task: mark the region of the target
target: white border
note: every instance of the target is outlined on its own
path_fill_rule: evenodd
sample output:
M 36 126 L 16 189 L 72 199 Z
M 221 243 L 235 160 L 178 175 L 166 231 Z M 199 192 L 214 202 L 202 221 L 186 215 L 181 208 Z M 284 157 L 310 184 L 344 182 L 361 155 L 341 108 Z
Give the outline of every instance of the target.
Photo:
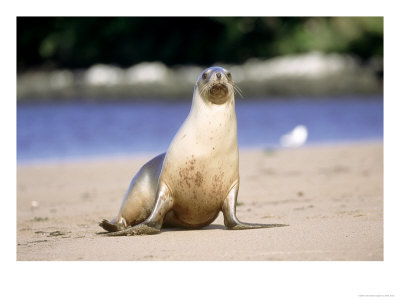
M 400 297 L 399 285 L 394 274 L 398 274 L 399 250 L 397 234 L 399 226 L 397 219 L 399 196 L 399 127 L 399 79 L 398 10 L 395 1 L 335 1 L 254 1 L 218 1 L 200 0 L 194 2 L 169 0 L 163 1 L 110 1 L 16 1 L 3 5 L 1 16 L 1 87 L 1 121 L 0 132 L 2 139 L 1 155 L 2 211 L 1 271 L 2 298 L 57 299 L 95 299 L 138 298 L 153 299 L 157 297 L 181 299 L 360 299 L 359 294 L 394 294 L 396 299 Z M 15 190 L 16 170 L 15 147 L 16 143 L 15 120 L 16 67 L 16 16 L 68 15 L 173 15 L 208 16 L 212 15 L 287 16 L 311 15 L 316 16 L 385 16 L 385 195 L 385 262 L 216 262 L 159 262 L 151 263 L 129 262 L 112 263 L 104 262 L 16 262 L 16 237 L 15 232 L 16 194 Z

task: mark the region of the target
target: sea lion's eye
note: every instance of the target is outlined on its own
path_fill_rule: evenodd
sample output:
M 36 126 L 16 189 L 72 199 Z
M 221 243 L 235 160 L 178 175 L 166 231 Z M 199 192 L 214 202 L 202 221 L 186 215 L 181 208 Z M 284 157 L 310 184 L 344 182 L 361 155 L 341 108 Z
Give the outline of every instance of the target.
M 231 73 L 229 72 L 228 71 L 227 76 L 230 80 L 232 77 Z
M 207 74 L 205 71 L 202 75 L 202 79 L 205 79 L 203 80 L 207 79 Z

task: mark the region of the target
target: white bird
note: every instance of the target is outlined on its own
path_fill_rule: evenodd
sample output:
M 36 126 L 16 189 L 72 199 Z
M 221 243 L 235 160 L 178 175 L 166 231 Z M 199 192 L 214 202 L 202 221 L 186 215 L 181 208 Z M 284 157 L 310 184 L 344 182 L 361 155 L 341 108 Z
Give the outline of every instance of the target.
M 308 136 L 308 131 L 306 126 L 302 125 L 297 125 L 294 129 L 280 138 L 280 142 L 283 147 L 294 148 L 300 147 L 305 144 L 306 141 Z

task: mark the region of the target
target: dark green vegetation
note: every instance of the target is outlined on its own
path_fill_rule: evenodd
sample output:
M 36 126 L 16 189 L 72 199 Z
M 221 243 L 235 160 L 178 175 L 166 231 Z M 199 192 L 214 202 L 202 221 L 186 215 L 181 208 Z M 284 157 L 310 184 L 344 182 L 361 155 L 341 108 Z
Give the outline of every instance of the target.
M 69 69 L 86 68 L 96 63 L 113 64 L 122 67 L 128 67 L 143 61 L 160 61 L 168 65 L 190 64 L 199 65 L 210 65 L 217 62 L 240 64 L 253 57 L 268 58 L 280 55 L 314 51 L 347 53 L 354 54 L 364 60 L 376 56 L 383 57 L 383 17 L 271 17 L 144 17 L 17 17 L 17 64 L 18 72 L 40 68 L 48 69 L 65 68 Z

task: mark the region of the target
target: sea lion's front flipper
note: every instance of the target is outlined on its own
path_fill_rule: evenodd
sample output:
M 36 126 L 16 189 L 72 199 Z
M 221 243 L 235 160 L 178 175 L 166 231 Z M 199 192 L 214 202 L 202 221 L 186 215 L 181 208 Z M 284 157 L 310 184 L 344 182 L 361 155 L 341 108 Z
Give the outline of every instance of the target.
M 222 211 L 224 216 L 224 223 L 227 229 L 234 230 L 252 229 L 261 228 L 280 227 L 285 226 L 289 226 L 285 224 L 266 224 L 248 223 L 240 222 L 236 216 L 236 204 L 239 186 L 239 183 L 236 183 L 232 188 L 225 199 L 222 207 Z
M 172 207 L 173 203 L 173 199 L 170 191 L 168 187 L 164 182 L 160 182 L 159 187 L 157 193 L 155 205 L 150 216 L 146 220 L 139 224 L 134 226 L 129 227 L 123 230 L 115 232 L 111 232 L 106 235 L 110 236 L 119 236 L 142 235 L 146 235 L 155 234 L 159 233 L 165 216 Z

